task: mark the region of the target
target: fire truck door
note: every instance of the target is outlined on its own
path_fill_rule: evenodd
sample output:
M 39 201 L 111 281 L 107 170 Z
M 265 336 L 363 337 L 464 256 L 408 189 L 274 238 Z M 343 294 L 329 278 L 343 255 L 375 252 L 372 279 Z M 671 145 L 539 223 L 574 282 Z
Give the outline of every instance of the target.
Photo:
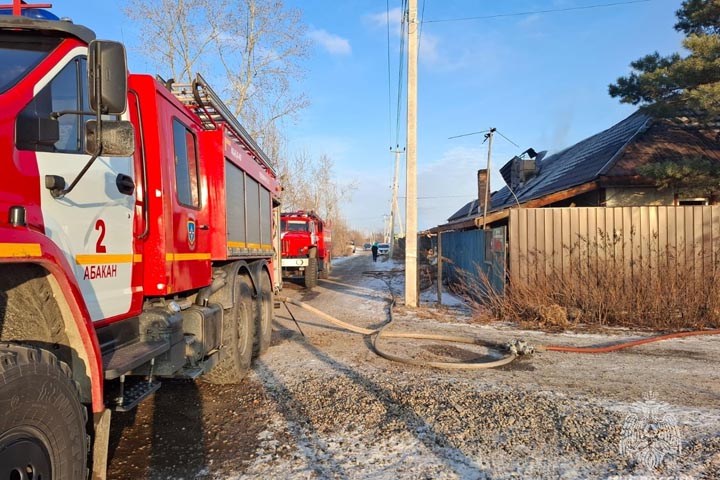
M 207 208 L 207 199 L 203 197 L 203 180 L 199 153 L 197 133 L 177 118 L 172 118 L 174 182 L 175 186 L 174 200 L 167 203 L 173 207 L 171 233 L 167 237 L 168 263 L 170 267 L 170 276 L 168 286 L 168 293 L 196 288 L 208 284 L 211 274 L 210 235 Z
M 118 181 L 120 174 L 134 178 L 131 157 L 98 157 L 71 192 L 60 198 L 53 198 L 44 185 L 46 175 L 62 176 L 68 186 L 92 157 L 84 152 L 84 123 L 89 117 L 72 113 L 59 116 L 60 140 L 51 146 L 37 146 L 36 153 L 39 176 L 42 213 L 46 235 L 61 248 L 77 280 L 92 321 L 127 314 L 130 308 L 132 290 L 131 277 L 133 264 L 136 259 L 133 250 L 133 216 L 135 201 L 135 191 L 128 195 L 119 191 Z M 52 112 L 73 111 L 90 111 L 86 87 L 86 48 L 75 48 L 35 86 L 33 101 L 27 106 L 42 115 Z

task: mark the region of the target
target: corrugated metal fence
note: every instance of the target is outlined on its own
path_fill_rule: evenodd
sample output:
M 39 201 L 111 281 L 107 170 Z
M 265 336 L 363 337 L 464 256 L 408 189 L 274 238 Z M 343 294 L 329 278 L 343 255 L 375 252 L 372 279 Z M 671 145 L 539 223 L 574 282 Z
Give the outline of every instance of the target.
M 482 289 L 486 282 L 478 281 L 478 268 L 483 272 L 495 292 L 502 293 L 505 285 L 506 231 L 505 226 L 486 231 L 478 230 L 447 232 L 441 233 L 442 237 L 443 274 L 449 283 L 464 285 L 462 284 L 473 283 L 471 294 L 482 295 Z
M 509 226 L 509 256 L 510 278 L 514 280 L 530 281 L 544 274 L 563 274 L 602 262 L 611 262 L 620 274 L 633 275 L 633 271 L 662 271 L 663 267 L 677 270 L 680 266 L 687 272 L 698 275 L 709 274 L 720 259 L 720 206 L 686 206 L 682 207 L 649 206 L 645 207 L 514 209 L 510 211 Z

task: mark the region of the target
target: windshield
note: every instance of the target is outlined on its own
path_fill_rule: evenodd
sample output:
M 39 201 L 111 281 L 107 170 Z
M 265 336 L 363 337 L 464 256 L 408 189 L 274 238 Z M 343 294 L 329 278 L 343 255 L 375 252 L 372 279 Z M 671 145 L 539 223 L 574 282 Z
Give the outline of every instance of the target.
M 282 220 L 282 224 L 281 227 L 282 231 L 308 232 L 309 231 L 307 222 L 299 220 Z
M 14 35 L 2 34 L 0 37 L 0 66 L 0 93 L 4 93 L 13 86 L 22 78 L 26 75 L 58 45 L 60 40 L 55 38 L 41 38 L 15 34 Z

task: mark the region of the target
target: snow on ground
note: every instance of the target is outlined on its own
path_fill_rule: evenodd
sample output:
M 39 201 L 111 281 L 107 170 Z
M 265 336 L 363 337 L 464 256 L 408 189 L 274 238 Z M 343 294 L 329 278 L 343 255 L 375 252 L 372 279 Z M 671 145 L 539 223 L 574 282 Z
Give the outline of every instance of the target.
M 651 344 L 611 354 L 591 355 L 545 352 L 519 359 L 504 368 L 480 371 L 443 371 L 397 364 L 375 356 L 366 338 L 330 328 L 312 315 L 295 312 L 306 336 L 301 338 L 288 318 L 277 318 L 277 330 L 284 332 L 281 344 L 275 344 L 252 377 L 266 389 L 276 409 L 258 447 L 256 461 L 243 470 L 215 476 L 219 479 L 287 478 L 353 479 L 610 478 L 720 478 L 720 337 L 696 337 Z M 434 289 L 421 293 L 421 309 L 407 309 L 401 304 L 404 291 L 403 264 L 382 257 L 374 264 L 368 256 L 355 255 L 339 265 L 335 275 L 313 294 L 299 292 L 298 298 L 340 319 L 367 328 L 379 328 L 386 320 L 390 290 L 399 299 L 395 315 L 398 329 L 471 336 L 493 345 L 522 337 L 535 345 L 598 345 L 639 338 L 632 330 L 618 330 L 616 335 L 569 332 L 558 334 L 522 330 L 510 324 L 481 325 L 469 323 L 469 313 L 459 298 L 443 292 L 443 305 L 437 305 Z M 385 345 L 403 354 L 442 359 L 492 353 L 492 347 L 467 347 L 413 340 L 389 341 Z

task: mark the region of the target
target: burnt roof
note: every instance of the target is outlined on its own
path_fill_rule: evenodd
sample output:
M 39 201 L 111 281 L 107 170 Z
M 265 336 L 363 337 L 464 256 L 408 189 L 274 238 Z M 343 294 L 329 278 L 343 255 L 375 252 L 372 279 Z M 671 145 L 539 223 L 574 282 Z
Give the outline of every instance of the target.
M 520 203 L 536 199 L 596 180 L 612 166 L 632 140 L 645 131 L 651 123 L 651 118 L 644 113 L 637 111 L 615 125 L 576 144 L 543 159 L 537 166 L 538 170 L 537 174 L 515 190 L 515 195 Z M 492 194 L 490 212 L 504 209 L 517 203 L 507 186 Z M 477 200 L 473 200 L 464 206 L 449 218 L 449 222 L 483 214 L 477 209 L 478 204 Z

